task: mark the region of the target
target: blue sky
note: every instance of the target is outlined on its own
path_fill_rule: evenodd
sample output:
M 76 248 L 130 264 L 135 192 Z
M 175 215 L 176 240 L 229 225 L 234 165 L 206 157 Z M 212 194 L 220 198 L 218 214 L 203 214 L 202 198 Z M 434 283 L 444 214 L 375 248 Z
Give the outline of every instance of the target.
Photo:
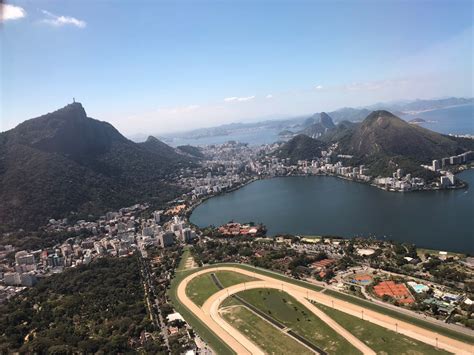
M 125 134 L 144 133 L 160 133 L 232 122 L 302 114 L 348 106 L 361 106 L 381 101 L 452 96 L 473 97 L 473 14 L 472 1 L 230 1 L 66 1 L 10 1 L 8 8 L 4 8 L 1 33 L 1 106 L 0 131 L 12 128 L 21 121 L 64 106 L 74 98 L 84 104 L 89 116 L 110 122 Z

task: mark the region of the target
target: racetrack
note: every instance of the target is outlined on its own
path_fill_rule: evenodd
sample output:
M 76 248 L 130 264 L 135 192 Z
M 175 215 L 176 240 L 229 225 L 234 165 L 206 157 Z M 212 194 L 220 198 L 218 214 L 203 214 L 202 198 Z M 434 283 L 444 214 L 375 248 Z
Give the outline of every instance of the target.
M 375 354 L 374 351 L 309 302 L 308 299 L 312 300 L 327 306 L 336 308 L 341 311 L 354 316 L 363 317 L 363 319 L 391 330 L 397 329 L 399 333 L 456 354 L 474 354 L 474 346 L 442 335 L 426 329 L 393 318 L 366 308 L 349 303 L 319 292 L 265 275 L 259 274 L 236 267 L 222 267 L 204 269 L 188 276 L 178 285 L 177 294 L 179 301 L 199 318 L 213 332 L 238 354 L 263 354 L 264 352 L 223 319 L 218 312 L 220 304 L 230 295 L 252 288 L 271 288 L 283 290 L 292 296 L 310 310 L 330 327 L 349 341 L 364 354 Z M 243 274 L 262 280 L 243 283 L 226 288 L 212 295 L 201 308 L 194 304 L 186 294 L 187 283 L 194 278 L 205 273 L 225 270 Z

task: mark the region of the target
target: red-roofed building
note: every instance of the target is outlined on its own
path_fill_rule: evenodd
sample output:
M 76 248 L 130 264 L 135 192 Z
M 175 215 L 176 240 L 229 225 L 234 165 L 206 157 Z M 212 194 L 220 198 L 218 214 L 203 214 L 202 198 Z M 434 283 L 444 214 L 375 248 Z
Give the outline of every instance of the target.
M 311 268 L 313 268 L 317 270 L 318 271 L 325 269 L 334 263 L 335 263 L 335 260 L 333 259 L 324 259 L 312 263 L 311 266 Z

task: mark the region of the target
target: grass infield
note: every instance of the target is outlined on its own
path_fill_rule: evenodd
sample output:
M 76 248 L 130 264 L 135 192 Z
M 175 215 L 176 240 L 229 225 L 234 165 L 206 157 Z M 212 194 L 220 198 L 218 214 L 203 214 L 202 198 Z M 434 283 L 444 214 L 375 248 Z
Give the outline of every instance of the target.
M 253 289 L 240 292 L 236 294 L 260 310 L 266 313 L 315 345 L 330 354 L 338 354 L 342 355 L 357 354 L 361 354 L 359 350 L 354 347 L 345 339 L 337 333 L 309 310 L 286 292 L 273 289 Z
M 314 304 L 334 320 L 362 341 L 368 346 L 378 353 L 405 354 L 414 355 L 449 354 L 449 352 L 439 349 L 396 332 L 363 320 L 359 318 L 320 304 L 316 303 Z
M 235 305 L 222 310 L 221 314 L 223 318 L 258 346 L 266 353 L 271 354 L 290 354 L 292 353 L 306 355 L 313 354 L 313 352 L 263 319 L 245 307 L 239 305 Z
M 197 305 L 201 307 L 210 296 L 219 291 L 219 289 L 211 277 L 211 273 L 207 273 L 197 277 L 190 281 L 186 288 L 186 295 Z M 225 288 L 228 287 L 245 282 L 255 281 L 258 279 L 241 274 L 229 271 L 218 271 L 214 273 Z

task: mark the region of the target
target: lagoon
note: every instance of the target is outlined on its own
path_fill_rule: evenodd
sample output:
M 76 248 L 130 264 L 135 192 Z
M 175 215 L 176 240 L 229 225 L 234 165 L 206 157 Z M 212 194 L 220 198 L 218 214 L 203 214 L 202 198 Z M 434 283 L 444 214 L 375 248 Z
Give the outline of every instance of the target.
M 201 227 L 212 225 L 217 226 L 231 221 L 264 223 L 270 236 L 287 233 L 297 235 L 327 235 L 347 237 L 362 236 L 374 236 L 404 242 L 414 243 L 420 247 L 461 252 L 474 254 L 474 170 L 469 170 L 457 175 L 469 183 L 470 189 L 442 191 L 429 191 L 402 193 L 387 192 L 368 185 L 345 180 L 329 176 L 283 177 L 256 181 L 235 191 L 214 197 L 204 202 L 193 211 L 190 221 Z

